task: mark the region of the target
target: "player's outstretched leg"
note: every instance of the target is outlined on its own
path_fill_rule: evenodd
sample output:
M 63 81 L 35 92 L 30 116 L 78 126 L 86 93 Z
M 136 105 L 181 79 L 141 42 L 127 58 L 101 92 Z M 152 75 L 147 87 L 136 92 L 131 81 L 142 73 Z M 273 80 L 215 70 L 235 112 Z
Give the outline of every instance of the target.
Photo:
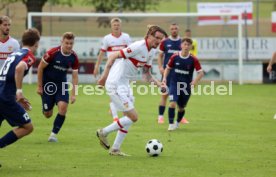
M 128 132 L 128 130 L 130 126 L 125 126 L 124 128 L 117 131 L 117 134 L 113 145 L 110 151 L 109 152 L 110 155 L 119 156 L 131 156 L 125 153 L 121 152 L 120 147 L 121 149 L 121 145 L 125 138 Z
M 160 102 L 158 112 L 159 110 L 158 114 L 159 112 L 158 117 L 158 122 L 159 124 L 163 124 L 164 122 L 164 114 L 166 106 L 166 103 L 168 95 L 161 95 L 161 100 Z
M 109 149 L 110 147 L 109 143 L 107 139 L 107 134 L 105 134 L 103 133 L 103 129 L 98 129 L 96 132 L 96 136 L 97 136 L 100 142 L 100 145 L 105 149 Z
M 174 124 L 175 110 L 176 103 L 174 102 L 170 102 L 170 105 L 168 110 L 169 124 L 168 131 L 172 131 L 176 130 L 176 127 L 177 129 L 175 122 Z
M 23 125 L 18 127 L 13 130 L 12 130 L 5 135 L 0 139 L 0 148 L 3 148 L 9 145 L 14 143 L 19 139 L 29 134 L 33 131 L 33 127 L 32 123 L 29 122 L 29 123 Z
M 58 114 L 57 114 L 55 119 L 53 125 L 52 131 L 48 139 L 48 142 L 58 142 L 57 135 L 61 129 L 64 123 L 66 116 L 67 108 L 68 104 L 66 102 L 60 101 L 58 103 Z
M 53 124 L 53 128 L 51 133 L 48 139 L 48 142 L 58 142 L 57 135 L 61 128 L 65 120 L 65 115 L 60 115 L 59 112 L 56 116 L 56 117 Z
M 159 110 L 158 108 L 159 112 L 158 119 L 158 124 L 163 124 L 164 122 L 164 118 L 165 106 L 161 105 L 159 105 Z

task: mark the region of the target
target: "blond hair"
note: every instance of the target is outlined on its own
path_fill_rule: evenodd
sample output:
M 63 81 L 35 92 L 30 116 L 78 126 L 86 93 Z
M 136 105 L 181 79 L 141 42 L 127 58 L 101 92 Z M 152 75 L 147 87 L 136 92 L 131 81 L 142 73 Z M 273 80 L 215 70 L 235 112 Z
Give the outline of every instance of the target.
M 113 18 L 112 20 L 111 18 L 110 24 L 113 24 L 115 22 L 122 23 L 122 20 L 119 18 Z

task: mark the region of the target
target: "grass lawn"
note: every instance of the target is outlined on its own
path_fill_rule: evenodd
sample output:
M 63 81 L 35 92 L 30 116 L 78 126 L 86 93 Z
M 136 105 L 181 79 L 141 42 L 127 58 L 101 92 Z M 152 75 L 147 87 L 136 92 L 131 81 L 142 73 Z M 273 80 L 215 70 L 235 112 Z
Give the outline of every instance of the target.
M 31 101 L 33 109 L 30 113 L 35 129 L 33 133 L 12 145 L 0 150 L 0 162 L 2 166 L 0 170 L 0 177 L 107 177 L 151 177 L 155 176 L 162 177 L 222 177 L 258 177 L 262 176 L 273 177 L 276 173 L 276 145 L 275 141 L 276 133 L 276 122 L 273 118 L 275 111 L 276 94 L 274 85 L 245 85 L 241 86 L 233 85 L 233 96 L 192 96 L 186 111 L 186 116 L 190 123 L 181 127 L 174 132 L 168 133 L 167 128 L 167 121 L 162 125 L 158 125 L 156 121 L 159 96 L 146 95 L 138 96 L 135 92 L 136 100 L 135 104 L 139 114 L 139 121 L 132 126 L 122 147 L 123 151 L 132 155 L 131 157 L 117 157 L 109 156 L 107 151 L 101 148 L 95 135 L 97 128 L 105 126 L 110 123 L 112 119 L 108 112 L 108 104 L 109 100 L 107 96 L 87 96 L 80 94 L 75 105 L 70 105 L 66 121 L 58 137 L 59 143 L 48 143 L 47 139 L 51 130 L 54 118 L 47 120 L 41 115 L 41 99 L 35 94 L 36 85 L 24 85 L 25 96 Z M 148 140 L 154 138 L 159 139 L 163 144 L 164 150 L 160 157 L 148 157 L 145 150 L 145 145 Z M 12 128 L 4 121 L 0 131 L 0 137 Z M 113 142 L 115 133 L 107 137 Z

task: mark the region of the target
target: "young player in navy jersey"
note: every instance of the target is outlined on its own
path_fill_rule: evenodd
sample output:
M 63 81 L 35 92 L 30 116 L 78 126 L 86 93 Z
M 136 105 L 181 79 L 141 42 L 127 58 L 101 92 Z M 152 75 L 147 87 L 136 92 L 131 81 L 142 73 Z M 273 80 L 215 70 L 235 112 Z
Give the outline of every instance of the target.
M 167 38 L 162 41 L 159 48 L 160 52 L 158 56 L 158 64 L 160 72 L 163 75 L 167 64 L 171 56 L 175 53 L 181 50 L 181 39 L 179 36 L 179 28 L 178 24 L 174 23 L 173 22 L 170 26 L 170 31 L 171 35 Z M 167 94 L 162 94 L 160 104 L 159 102 L 159 107 L 158 112 L 159 110 L 158 122 L 159 124 L 163 124 L 164 122 L 164 117 L 163 117 L 165 110 L 167 100 L 168 96 Z M 172 73 L 169 73 L 166 79 L 168 84 L 169 83 L 170 83 Z M 182 120 L 183 123 L 188 123 L 188 122 L 184 117 Z
M 191 94 L 191 88 L 197 84 L 203 76 L 204 74 L 200 64 L 197 58 L 191 54 L 190 55 L 190 51 L 192 44 L 192 40 L 189 38 L 184 38 L 181 42 L 181 51 L 171 56 L 164 72 L 163 83 L 169 85 L 169 97 L 170 101 L 168 114 L 169 120 L 169 125 L 168 130 L 171 131 L 177 128 L 179 123 L 183 117 L 185 113 L 185 108 L 187 104 Z M 174 123 L 175 111 L 176 104 L 178 107 L 177 123 Z M 172 71 L 172 75 L 170 83 L 166 79 L 171 70 Z M 198 73 L 194 81 L 193 76 L 194 68 Z
M 50 118 L 53 113 L 53 108 L 56 103 L 58 108 L 58 112 L 54 122 L 52 131 L 48 139 L 49 142 L 57 142 L 57 138 L 56 136 L 60 130 L 65 120 L 69 99 L 68 87 L 67 78 L 67 72 L 69 68 L 72 68 L 72 91 L 70 99 L 71 104 L 75 103 L 76 97 L 75 88 L 78 83 L 78 69 L 79 65 L 78 58 L 75 52 L 72 50 L 74 42 L 74 34 L 70 32 L 63 33 L 61 44 L 60 46 L 53 48 L 46 52 L 41 61 L 38 67 L 38 83 L 37 94 L 41 95 L 42 101 L 43 113 L 46 118 Z
M 10 131 L 4 136 L 0 140 L 0 148 L 4 148 L 4 147 L 13 143 L 19 139 L 31 133 L 33 129 L 33 124 L 32 126 L 31 120 L 26 110 L 30 110 L 31 108 L 30 104 L 27 99 L 23 96 L 22 85 L 23 78 L 28 72 L 30 68 L 35 62 L 35 58 L 33 54 L 37 49 L 40 38 L 39 32 L 35 29 L 28 29 L 23 33 L 22 40 L 23 48 L 9 55 L 0 71 L 0 126 L 4 119 L 12 126 L 17 128 Z

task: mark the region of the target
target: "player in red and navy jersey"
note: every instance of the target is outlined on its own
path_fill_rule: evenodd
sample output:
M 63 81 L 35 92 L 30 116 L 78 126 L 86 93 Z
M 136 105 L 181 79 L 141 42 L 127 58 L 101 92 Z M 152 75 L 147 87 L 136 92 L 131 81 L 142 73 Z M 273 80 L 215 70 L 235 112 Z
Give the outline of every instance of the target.
M 28 114 L 25 110 L 30 110 L 31 106 L 27 99 L 23 96 L 22 85 L 23 78 L 28 72 L 30 68 L 35 62 L 35 58 L 33 54 L 37 50 L 40 37 L 39 32 L 35 29 L 27 29 L 22 36 L 22 40 L 23 48 L 9 55 L 0 71 L 0 125 L 3 120 L 6 120 L 11 126 L 16 127 L 0 139 L 0 148 L 4 148 L 4 147 L 13 143 L 19 139 L 31 133 L 33 129 L 33 124 L 32 126 L 31 120 Z
M 111 28 L 111 33 L 105 36 L 104 37 L 102 43 L 101 49 L 98 56 L 93 73 L 95 77 L 98 75 L 99 67 L 103 59 L 105 54 L 107 54 L 107 58 L 108 57 L 113 53 L 121 50 L 125 48 L 130 45 L 131 41 L 131 39 L 129 35 L 128 34 L 121 31 L 122 22 L 121 19 L 117 18 L 113 18 L 110 22 Z M 113 121 L 117 121 L 118 119 L 118 115 L 117 110 L 112 102 L 110 102 L 110 111 L 112 115 Z
M 204 74 L 198 59 L 190 53 L 190 51 L 192 44 L 192 39 L 188 38 L 184 38 L 181 42 L 181 51 L 176 54 L 172 55 L 170 59 L 164 72 L 163 83 L 169 85 L 169 97 L 170 101 L 168 114 L 169 120 L 169 126 L 168 130 L 171 131 L 177 128 L 179 123 L 183 117 L 185 113 L 185 108 L 187 104 L 191 94 L 191 88 L 197 84 L 204 75 Z M 177 121 L 174 125 L 175 110 L 176 104 L 178 107 Z M 170 83 L 168 83 L 166 79 L 171 70 L 173 71 Z M 195 79 L 193 81 L 193 73 L 195 69 L 198 73 Z
M 60 46 L 53 48 L 46 52 L 41 61 L 38 67 L 38 84 L 37 93 L 42 96 L 42 101 L 43 113 L 46 118 L 50 118 L 53 113 L 53 108 L 56 103 L 58 109 L 58 113 L 53 124 L 53 128 L 48 141 L 51 142 L 57 142 L 57 138 L 56 136 L 61 128 L 65 120 L 69 99 L 68 87 L 67 78 L 66 79 L 68 69 L 72 67 L 72 91 L 70 99 L 71 104 L 75 103 L 76 97 L 76 89 L 78 82 L 78 72 L 79 62 L 76 53 L 72 50 L 75 38 L 74 34 L 70 32 L 63 33 L 61 44 Z
M 179 28 L 178 24 L 174 23 L 173 22 L 170 26 L 170 31 L 171 35 L 167 38 L 162 41 L 159 47 L 159 50 L 160 52 L 158 56 L 158 65 L 161 75 L 163 75 L 167 64 L 171 56 L 175 53 L 181 50 L 181 39 L 179 36 Z M 167 100 L 168 96 L 167 94 L 162 94 L 161 96 L 161 100 L 159 104 L 159 110 L 158 108 L 159 113 L 158 118 L 158 122 L 159 124 L 163 124 L 164 122 L 164 117 L 163 117 L 165 110 Z M 172 73 L 170 73 L 167 77 L 166 79 L 168 83 L 170 82 Z

